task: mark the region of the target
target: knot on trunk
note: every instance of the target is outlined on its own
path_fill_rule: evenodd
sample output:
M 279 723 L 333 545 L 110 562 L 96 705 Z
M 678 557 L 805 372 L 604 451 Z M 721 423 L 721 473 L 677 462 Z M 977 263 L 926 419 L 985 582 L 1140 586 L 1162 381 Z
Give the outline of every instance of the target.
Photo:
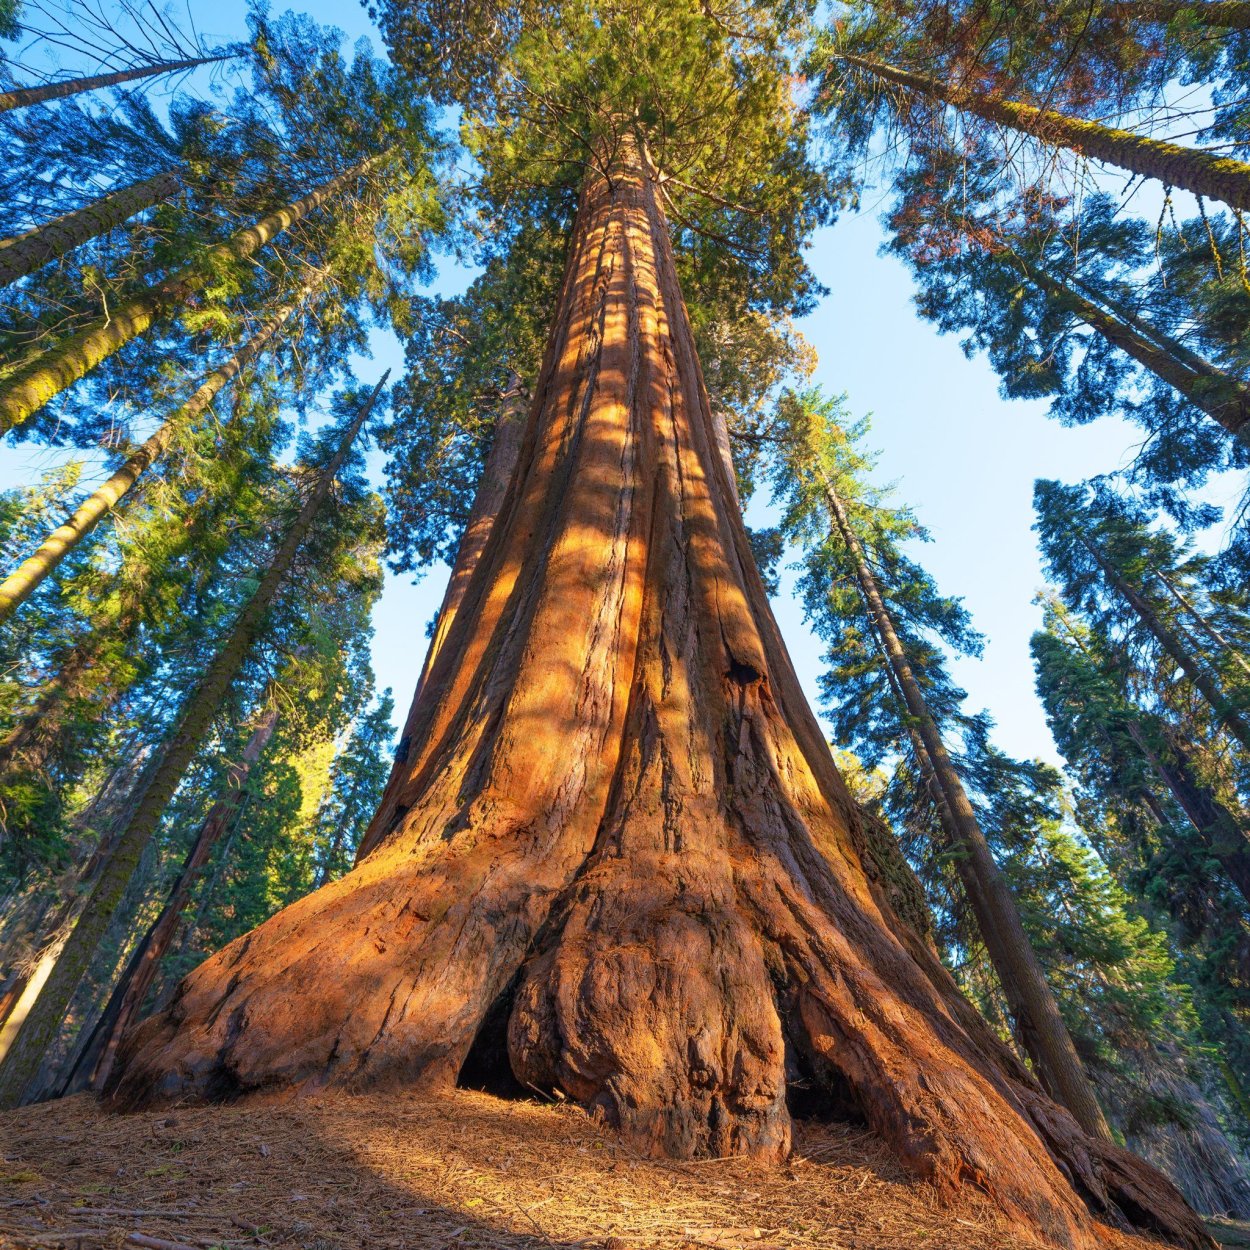
M 754 665 L 731 656 L 729 667 L 726 673 L 728 679 L 743 687 L 749 686 L 763 680 L 764 675 L 762 671 Z

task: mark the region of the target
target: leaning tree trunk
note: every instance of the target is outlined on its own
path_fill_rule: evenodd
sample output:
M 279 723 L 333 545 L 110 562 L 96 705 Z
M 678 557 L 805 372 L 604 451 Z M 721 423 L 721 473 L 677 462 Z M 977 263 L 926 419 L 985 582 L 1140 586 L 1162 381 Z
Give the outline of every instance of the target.
M 5 287 L 95 238 L 108 232 L 140 212 L 175 195 L 182 185 L 176 173 L 166 172 L 111 193 L 101 199 L 16 236 L 0 241 L 0 287 Z
M 78 1053 L 71 1068 L 59 1080 L 58 1094 L 100 1087 L 109 1077 L 121 1038 L 137 1020 L 160 963 L 173 942 L 197 877 L 230 823 L 252 771 L 275 732 L 278 721 L 278 704 L 271 702 L 240 755 L 228 770 L 224 794 L 216 800 L 204 817 L 162 909 L 131 956 L 85 1046 Z
M 356 860 L 360 863 L 378 844 L 391 825 L 400 792 L 405 789 L 410 773 L 407 764 L 425 684 L 433 663 L 448 636 L 479 559 L 487 543 L 514 472 L 525 431 L 525 396 L 520 377 L 512 370 L 505 389 L 490 449 L 485 460 L 470 513 L 457 552 L 409 714 L 396 751 L 396 759 L 379 805 L 357 849 Z
M 366 175 L 386 158 L 386 153 L 361 161 L 302 198 L 287 205 L 232 236 L 228 241 L 210 247 L 185 267 L 110 310 L 104 318 L 61 341 L 9 375 L 0 386 L 0 434 L 8 432 L 129 342 L 169 315 L 194 294 L 209 285 L 221 267 L 239 263 L 267 246 L 276 236 L 317 210 L 358 178 Z
M 138 621 L 138 610 L 126 603 L 117 627 L 107 632 L 97 630 L 55 654 L 55 673 L 41 689 L 29 708 L 23 712 L 0 742 L 0 785 L 10 784 L 17 773 L 44 773 L 56 753 L 74 704 L 88 697 L 99 686 L 102 651 L 111 634 L 129 631 Z M 101 719 L 104 709 L 92 708 L 93 719 Z M 0 816 L 0 832 L 5 823 Z
M 1179 17 L 1191 19 L 1197 24 L 1214 28 L 1235 29 L 1250 29 L 1250 2 L 1244 0 L 1142 0 L 1125 0 L 1103 6 L 1099 15 L 1134 21 L 1167 24 Z
M 1070 279 L 1076 288 L 1152 344 L 1192 370 L 1213 381 L 1228 381 L 1244 387 L 1244 382 L 1214 365 L 1203 356 L 1101 288 L 1095 283 L 1075 274 Z
M 1142 759 L 1176 802 L 1208 851 L 1220 864 L 1233 886 L 1250 902 L 1250 831 L 1244 827 L 1244 821 L 1223 805 L 1209 787 L 1198 778 L 1187 751 L 1161 719 L 1146 713 L 1119 692 L 1113 694 L 1116 719 Z M 1066 611 L 1058 607 L 1055 614 L 1072 644 L 1098 672 L 1099 663 L 1070 621 Z M 1166 815 L 1151 792 L 1142 786 L 1138 794 L 1162 828 L 1168 827 Z M 1106 726 L 1098 733 L 1114 757 L 1122 759 L 1126 750 Z M 1161 751 L 1166 750 L 1169 758 L 1165 759 Z
M 926 945 L 899 920 L 864 870 L 862 825 L 780 641 L 720 457 L 655 186 L 625 143 L 583 189 L 557 314 L 513 481 L 422 694 L 393 817 L 378 847 L 346 876 L 297 902 L 211 958 L 182 983 L 171 1004 L 124 1043 L 111 1093 L 115 1107 L 284 1087 L 452 1087 L 468 1055 L 501 1051 L 522 1083 L 563 1093 L 614 1125 L 642 1153 L 680 1157 L 739 1154 L 777 1160 L 790 1149 L 787 1079 L 805 1074 L 848 1099 L 908 1165 L 951 1198 L 967 1183 L 984 1190 L 1019 1227 L 1059 1245 L 1093 1247 L 1099 1240 L 1090 1215 L 1157 1226 L 1188 1246 L 1208 1245 L 1201 1227 L 1166 1180 L 1124 1151 L 1086 1135 L 994 1037 Z
M 1201 694 L 1219 723 L 1237 740 L 1245 751 L 1250 755 L 1250 721 L 1241 709 L 1231 705 L 1218 685 L 1133 585 L 1120 572 L 1098 547 L 1081 534 L 1077 534 L 1078 540 L 1095 562 L 1108 582 L 1127 602 L 1145 629 Z
M 388 375 L 384 375 L 350 424 L 334 455 L 319 473 L 308 496 L 196 689 L 189 693 L 132 814 L 107 859 L 77 921 L 0 1068 L 0 1108 L 21 1104 L 77 987 L 92 958 L 158 824 L 261 629 L 269 609 L 358 434 L 369 415 Z
M 55 897 L 50 897 L 49 906 L 34 920 L 29 936 L 39 935 L 37 940 L 30 941 L 24 957 L 16 958 L 0 998 L 0 1064 L 4 1061 L 59 957 L 83 903 L 115 843 L 121 824 L 110 826 L 82 865 L 49 886 L 49 893 L 55 890 Z
M 1233 885 L 1246 900 L 1250 903 L 1250 837 L 1243 824 L 1197 777 L 1187 752 L 1160 723 L 1171 759 L 1166 761 L 1149 741 L 1141 726 L 1131 719 L 1126 722 L 1127 732 L 1153 770 L 1173 797 L 1210 853 L 1222 867 Z
M 1051 1095 L 1069 1109 L 1087 1133 L 1111 1140 L 1110 1131 L 1040 964 L 1025 931 L 1016 902 L 992 854 L 958 772 L 950 758 L 867 559 L 841 499 L 826 473 L 819 471 L 819 479 L 831 517 L 852 560 L 873 630 L 924 747 L 924 753 L 946 801 L 939 811 L 950 822 L 947 829 L 955 864 L 977 922 L 977 927 L 1001 983 L 1020 1040 Z
M 1207 616 L 1161 571 L 1156 569 L 1154 573 L 1177 603 L 1191 616 L 1208 639 L 1217 649 L 1217 654 L 1230 658 L 1242 671 L 1246 676 L 1250 678 L 1250 662 L 1239 648 L 1223 635 Z
M 133 69 L 50 83 L 34 87 L 20 88 L 0 93 L 0 112 L 67 97 L 156 75 L 186 70 L 232 58 L 236 52 L 212 56 L 151 64 Z
M 1160 334 L 1141 325 L 1134 326 L 1105 310 L 1044 270 L 1033 266 L 1014 253 L 1012 258 L 1029 280 L 1063 308 L 1069 311 L 1212 418 L 1229 434 L 1245 440 L 1250 419 L 1250 386 L 1191 353 L 1169 350 Z
M 1194 193 L 1221 201 L 1235 209 L 1250 210 L 1250 164 L 1230 158 L 1052 111 L 966 87 L 856 55 L 843 53 L 837 58 L 880 79 L 1000 125 L 1006 126 L 1058 147 L 1065 147 L 1089 157 Z
M 207 409 L 216 395 L 266 348 L 324 277 L 305 285 L 296 300 L 287 304 L 219 366 L 205 377 L 196 391 L 145 440 L 102 485 L 95 489 L 63 524 L 50 533 L 37 550 L 0 583 L 0 623 L 4 622 L 128 494 L 148 468 L 165 454 L 176 436 Z

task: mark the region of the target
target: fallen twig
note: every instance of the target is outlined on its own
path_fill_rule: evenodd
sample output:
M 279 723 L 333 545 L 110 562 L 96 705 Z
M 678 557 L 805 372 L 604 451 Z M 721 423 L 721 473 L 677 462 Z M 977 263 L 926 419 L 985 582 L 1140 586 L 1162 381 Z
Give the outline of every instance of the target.
M 143 1247 L 147 1250 L 199 1250 L 199 1247 L 190 1246 L 185 1243 L 171 1241 L 153 1237 L 140 1233 L 129 1233 L 125 1239 L 126 1244 Z

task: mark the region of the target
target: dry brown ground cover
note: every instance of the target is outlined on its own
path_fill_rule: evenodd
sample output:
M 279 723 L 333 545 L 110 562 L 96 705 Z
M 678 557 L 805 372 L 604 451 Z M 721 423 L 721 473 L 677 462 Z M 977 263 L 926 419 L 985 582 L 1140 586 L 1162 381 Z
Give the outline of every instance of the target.
M 555 1250 L 705 1250 L 820 1248 L 824 1250 L 987 1250 L 1024 1245 L 1004 1236 L 990 1211 L 976 1205 L 942 1209 L 925 1186 L 907 1180 L 872 1134 L 845 1126 L 799 1125 L 793 1161 L 777 1169 L 731 1159 L 682 1164 L 640 1159 L 575 1109 L 461 1091 L 443 1098 L 330 1096 L 276 1104 L 257 1102 L 120 1116 L 103 1113 L 86 1095 L 0 1115 L 0 1246 L 87 1248 L 177 1245 L 200 1248 L 353 1248 Z M 1114 1237 L 1108 1250 L 1146 1250 L 1155 1243 Z

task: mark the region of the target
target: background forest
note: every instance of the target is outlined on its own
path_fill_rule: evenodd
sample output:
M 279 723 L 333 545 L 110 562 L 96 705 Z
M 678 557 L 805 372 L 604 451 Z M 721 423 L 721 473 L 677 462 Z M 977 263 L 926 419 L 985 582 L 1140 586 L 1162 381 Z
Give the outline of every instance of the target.
M 874 821 L 900 911 L 932 940 L 966 994 L 1086 1129 L 1109 1134 L 1161 1168 L 1200 1212 L 1250 1218 L 1250 685 L 1250 275 L 1248 271 L 1250 4 L 1137 2 L 661 5 L 467 6 L 385 3 L 349 18 L 358 43 L 306 13 L 254 5 L 227 31 L 217 8 L 32 0 L 0 10 L 0 427 L 4 432 L 0 546 L 0 1097 L 13 1106 L 106 1083 L 122 1036 L 206 956 L 351 867 L 405 739 L 403 714 L 478 487 L 495 472 L 543 359 L 587 129 L 604 95 L 666 137 L 655 153 L 707 390 L 723 428 L 755 556 L 842 773 Z M 860 351 L 854 336 L 905 273 L 917 315 Z M 741 51 L 740 81 L 700 81 L 691 47 L 719 38 Z M 665 57 L 621 50 L 645 26 Z

